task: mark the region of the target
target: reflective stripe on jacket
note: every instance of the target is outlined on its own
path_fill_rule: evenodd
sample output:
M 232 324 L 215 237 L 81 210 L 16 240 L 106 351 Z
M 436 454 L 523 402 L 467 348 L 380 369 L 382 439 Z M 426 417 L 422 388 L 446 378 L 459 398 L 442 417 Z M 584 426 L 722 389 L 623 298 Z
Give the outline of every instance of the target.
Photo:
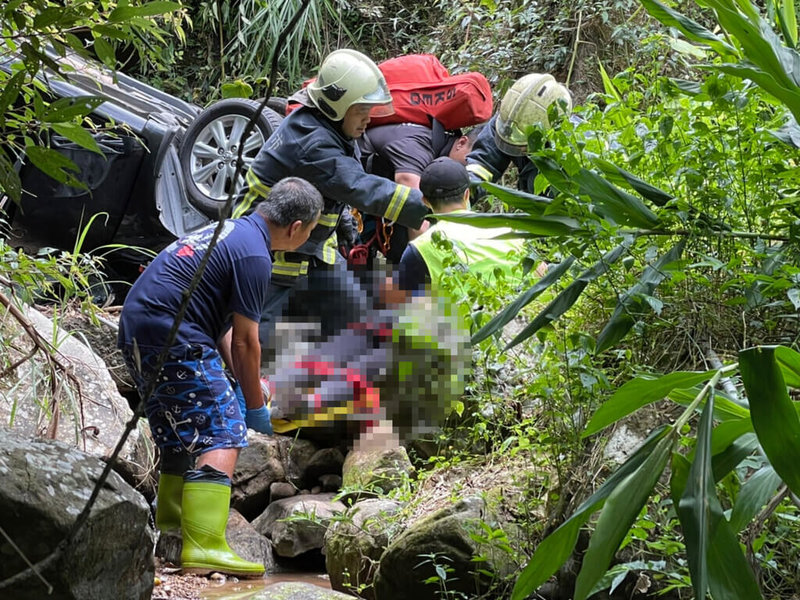
M 365 173 L 360 161 L 359 151 L 353 140 L 346 139 L 338 130 L 336 125 L 311 108 L 301 107 L 286 117 L 262 148 L 249 169 L 244 199 L 256 203 L 267 196 L 271 187 L 281 179 L 290 176 L 300 177 L 312 183 L 321 193 L 326 203 L 319 223 L 311 233 L 309 240 L 294 252 L 284 254 L 284 261 L 310 264 L 312 257 L 331 265 L 336 257 L 335 231 L 344 206 L 350 205 L 365 213 L 383 217 L 409 227 L 418 228 L 429 210 L 422 202 L 421 192 L 381 177 Z M 291 282 L 285 281 L 273 271 L 273 281 L 286 284 Z M 289 268 L 276 261 L 275 267 L 285 266 L 280 271 L 289 272 Z

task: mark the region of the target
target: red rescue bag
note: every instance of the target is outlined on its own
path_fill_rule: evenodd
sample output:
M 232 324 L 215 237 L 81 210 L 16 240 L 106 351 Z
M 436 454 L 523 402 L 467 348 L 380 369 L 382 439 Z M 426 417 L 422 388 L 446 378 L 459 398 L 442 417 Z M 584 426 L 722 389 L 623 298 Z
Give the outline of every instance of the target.
M 429 126 L 432 119 L 436 119 L 448 130 L 459 129 L 487 121 L 492 115 L 493 106 L 491 89 L 487 80 L 481 73 L 473 72 L 450 76 L 447 70 L 435 56 L 427 54 L 413 54 L 387 60 L 377 65 L 383 73 L 392 96 L 395 113 L 386 117 L 372 118 L 370 127 L 387 124 L 409 122 Z
M 432 119 L 437 120 L 446 130 L 456 130 L 485 122 L 491 117 L 493 109 L 491 89 L 487 79 L 481 73 L 472 72 L 451 76 L 436 56 L 428 54 L 411 54 L 387 60 L 377 65 L 384 75 L 392 96 L 395 113 L 385 117 L 372 118 L 368 127 L 409 122 L 431 127 Z M 287 114 L 300 105 L 290 100 L 287 106 Z M 315 79 L 310 79 L 303 83 L 304 88 Z

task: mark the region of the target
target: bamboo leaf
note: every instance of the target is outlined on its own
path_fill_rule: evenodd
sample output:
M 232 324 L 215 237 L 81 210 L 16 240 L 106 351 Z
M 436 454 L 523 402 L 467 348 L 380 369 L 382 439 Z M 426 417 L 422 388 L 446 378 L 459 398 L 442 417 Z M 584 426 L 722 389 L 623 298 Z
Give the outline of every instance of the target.
M 638 198 L 616 187 L 596 173 L 586 169 L 582 169 L 571 178 L 580 185 L 579 194 L 589 196 L 596 207 L 597 213 L 617 224 L 645 228 L 652 227 L 660 222 L 658 217 Z
M 666 439 L 671 439 L 674 429 L 667 427 L 663 427 L 652 432 L 642 445 L 613 473 L 609 476 L 600 488 L 578 507 L 576 511 L 561 525 L 538 545 L 533 556 L 516 581 L 512 594 L 512 600 L 524 600 L 552 575 L 572 554 L 580 529 L 588 520 L 592 514 L 602 507 L 606 500 L 619 484 L 624 481 L 646 461 L 656 447 Z
M 653 264 L 646 267 L 640 279 L 621 296 L 612 315 L 597 338 L 596 343 L 595 353 L 598 354 L 611 347 L 624 337 L 635 323 L 632 313 L 636 312 L 640 313 L 649 308 L 642 300 L 642 296 L 651 296 L 654 290 L 667 276 L 669 266 L 681 257 L 685 246 L 685 238 L 681 240 Z
M 598 65 L 603 83 L 605 93 L 609 96 L 613 97 L 617 102 L 621 102 L 621 96 L 608 75 L 602 63 L 598 61 Z
M 674 196 L 640 179 L 631 173 L 612 163 L 604 159 L 598 158 L 594 158 L 593 162 L 611 182 L 617 185 L 626 185 L 638 193 L 658 206 L 663 206 L 668 202 L 674 198 Z
M 754 454 L 760 447 L 757 437 L 754 433 L 745 433 L 722 451 L 714 455 L 712 461 L 715 482 L 719 482 L 729 473 L 734 469 L 746 458 Z
M 711 522 L 714 517 L 711 513 L 711 504 L 716 500 L 714 480 L 711 462 L 711 442 L 713 423 L 714 389 L 711 388 L 704 407 L 698 427 L 696 450 L 683 493 L 680 498 L 677 509 L 686 541 L 686 547 L 693 586 L 696 598 L 705 598 L 708 587 L 707 554 L 710 537 Z
M 737 420 L 750 417 L 750 413 L 749 409 L 726 395 L 724 392 L 718 391 L 715 403 L 715 418 L 720 421 Z M 683 406 L 688 406 L 700 390 L 697 388 L 693 389 L 676 389 L 667 394 L 671 400 Z
M 501 227 L 508 227 L 517 231 L 523 231 L 543 237 L 563 235 L 580 230 L 580 225 L 575 219 L 559 216 L 537 216 L 521 213 L 448 213 L 434 215 L 438 220 L 459 222 L 478 227 L 488 228 Z
M 782 482 L 780 477 L 770 465 L 766 465 L 753 474 L 742 486 L 733 508 L 730 519 L 730 525 L 733 531 L 738 533 L 744 529 L 752 520 L 775 493 Z
M 741 376 L 750 402 L 750 408 L 753 425 L 762 447 L 774 469 L 795 494 L 800 493 L 800 422 L 795 405 L 789 398 L 783 376 L 775 358 L 775 347 L 756 347 L 739 352 Z
M 563 315 L 577 300 L 587 285 L 607 271 L 610 265 L 617 261 L 628 248 L 628 242 L 621 244 L 605 254 L 597 263 L 585 271 L 543 309 L 505 348 L 506 350 L 520 343 L 535 333 L 540 329 Z
M 595 585 L 605 573 L 615 553 L 659 479 L 668 461 L 673 443 L 673 436 L 668 436 L 661 439 L 653 448 L 651 452 L 638 468 L 617 485 L 606 501 L 597 523 L 576 581 L 575 600 L 585 600 Z
M 582 434 L 584 438 L 590 436 L 620 419 L 634 412 L 643 406 L 662 399 L 675 389 L 684 389 L 692 387 L 711 378 L 716 371 L 712 370 L 704 372 L 684 372 L 678 371 L 659 377 L 645 375 L 639 376 L 627 382 L 621 387 L 605 402 L 597 410 Z
M 494 317 L 472 337 L 471 343 L 474 345 L 479 343 L 501 329 L 510 321 L 527 305 L 547 289 L 563 275 L 575 261 L 575 256 L 570 256 L 557 265 L 551 265 L 544 276 L 540 279 L 530 288 L 520 295 L 503 310 Z

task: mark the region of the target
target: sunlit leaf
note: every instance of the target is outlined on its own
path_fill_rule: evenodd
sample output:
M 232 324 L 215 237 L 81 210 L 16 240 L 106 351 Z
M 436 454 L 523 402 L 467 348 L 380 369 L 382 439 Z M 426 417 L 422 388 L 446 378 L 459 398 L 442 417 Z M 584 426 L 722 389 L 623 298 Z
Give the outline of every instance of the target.
M 88 130 L 75 123 L 51 123 L 50 127 L 60 135 L 65 137 L 82 147 L 102 155 L 103 154 L 95 139 Z
M 459 222 L 478 227 L 488 228 L 501 227 L 507 227 L 517 231 L 526 232 L 544 237 L 563 235 L 580 230 L 580 225 L 576 220 L 569 217 L 555 216 L 536 216 L 519 213 L 449 213 L 434 215 L 438 220 Z
M 57 151 L 49 148 L 34 146 L 29 146 L 25 148 L 26 156 L 37 168 L 54 179 L 62 183 L 75 187 L 82 188 L 86 188 L 85 184 L 78 180 L 75 175 L 78 171 L 77 166 L 65 156 Z
M 779 346 L 775 348 L 775 358 L 783 376 L 784 381 L 789 387 L 800 388 L 800 353 L 790 348 L 783 346 Z
M 738 533 L 746 527 L 759 512 L 762 508 L 775 494 L 782 481 L 780 477 L 770 465 L 766 465 L 753 474 L 742 486 L 736 499 L 730 518 L 730 524 L 733 531 Z
M 509 206 L 529 214 L 536 215 L 541 215 L 545 208 L 552 203 L 551 199 L 546 197 L 528 193 L 488 182 L 483 182 L 479 185 L 490 194 Z

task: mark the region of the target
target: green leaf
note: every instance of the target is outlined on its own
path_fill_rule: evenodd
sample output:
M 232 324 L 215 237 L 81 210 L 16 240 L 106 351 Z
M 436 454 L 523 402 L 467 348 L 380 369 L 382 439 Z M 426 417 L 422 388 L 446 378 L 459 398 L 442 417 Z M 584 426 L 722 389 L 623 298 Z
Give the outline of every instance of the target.
M 5 121 L 5 115 L 9 107 L 15 102 L 19 95 L 21 87 L 27 72 L 21 69 L 9 79 L 3 82 L 3 89 L 0 95 L 0 126 L 3 126 Z
M 651 185 L 618 166 L 604 159 L 598 158 L 594 158 L 592 163 L 597 166 L 612 183 L 619 185 L 626 185 L 658 206 L 663 206 L 668 202 L 674 198 L 674 196 L 662 190 Z
M 15 203 L 19 203 L 21 199 L 21 183 L 20 178 L 6 152 L 0 152 L 0 190 L 11 198 Z
M 42 120 L 49 123 L 70 121 L 76 118 L 80 118 L 88 115 L 103 103 L 105 99 L 95 96 L 77 96 L 68 98 L 61 98 L 51 103 L 42 117 Z
M 580 529 L 588 520 L 595 511 L 602 507 L 606 500 L 621 482 L 626 481 L 631 474 L 637 471 L 664 439 L 670 439 L 674 429 L 667 427 L 662 427 L 651 433 L 645 442 L 613 473 L 605 481 L 595 493 L 582 503 L 570 517 L 538 545 L 533 556 L 516 581 L 512 594 L 512 600 L 524 600 L 553 575 L 558 569 L 571 555 L 574 549 Z
M 730 519 L 730 524 L 733 531 L 737 533 L 743 530 L 759 512 L 762 508 L 775 494 L 782 482 L 780 477 L 770 465 L 766 465 L 753 474 L 742 486 L 734 504 Z
M 25 148 L 26 157 L 40 170 L 57 181 L 77 188 L 86 189 L 85 185 L 75 177 L 75 173 L 79 172 L 77 166 L 70 160 L 62 154 L 53 149 L 31 145 Z
M 494 317 L 472 337 L 471 342 L 474 346 L 501 329 L 518 314 L 521 310 L 558 280 L 568 270 L 575 260 L 575 256 L 569 256 L 567 259 L 556 265 L 551 265 L 544 276 L 540 279 L 530 288 L 520 295 L 503 310 Z
M 243 80 L 239 79 L 222 84 L 222 98 L 226 99 L 229 98 L 251 98 L 253 94 L 253 89 L 251 85 Z
M 116 62 L 115 53 L 112 45 L 107 40 L 102 37 L 95 37 L 94 42 L 94 47 L 98 57 L 107 67 L 114 69 L 116 66 Z
M 750 415 L 749 409 L 733 399 L 729 397 L 723 391 L 717 391 L 715 406 L 715 418 L 721 421 L 749 419 Z M 673 401 L 683 406 L 688 406 L 694 399 L 701 388 L 695 388 L 693 389 L 676 389 L 669 392 L 668 397 Z
M 511 207 L 532 215 L 541 215 L 544 209 L 553 201 L 549 198 L 516 190 L 488 182 L 483 182 L 479 185 L 484 188 L 487 192 L 495 197 L 505 204 Z
M 666 436 L 659 441 L 639 467 L 617 485 L 606 501 L 595 528 L 577 578 L 574 596 L 575 600 L 585 600 L 595 585 L 605 573 L 617 549 L 635 520 L 662 474 L 670 455 L 673 443 L 673 436 Z
M 578 183 L 580 187 L 579 194 L 589 196 L 596 207 L 597 213 L 617 224 L 635 227 L 649 228 L 658 224 L 659 219 L 640 199 L 618 188 L 595 173 L 586 169 L 582 169 L 571 178 Z
M 655 377 L 647 375 L 639 376 L 627 382 L 621 387 L 605 402 L 597 410 L 582 434 L 584 438 L 589 436 L 646 405 L 664 398 L 673 390 L 690 388 L 711 378 L 716 371 L 712 370 L 704 372 L 684 372 L 678 371 L 659 377 Z
M 52 7 L 46 8 L 40 12 L 34 17 L 33 24 L 34 29 L 41 30 L 59 21 L 59 20 L 65 11 L 63 7 L 54 6 Z
M 775 358 L 783 376 L 785 382 L 789 387 L 800 388 L 800 354 L 792 349 L 784 346 L 779 346 L 775 348 Z
M 440 220 L 459 222 L 478 227 L 486 228 L 507 227 L 517 231 L 523 231 L 543 237 L 564 235 L 580 230 L 580 225 L 575 219 L 559 216 L 534 216 L 522 213 L 449 213 L 432 215 Z
M 776 360 L 774 347 L 757 347 L 740 351 L 739 355 L 741 376 L 749 399 L 752 422 L 759 440 L 771 464 L 793 493 L 800 494 L 800 422 L 795 405 L 789 397 L 781 371 Z
M 677 509 L 686 541 L 686 547 L 693 586 L 696 598 L 705 598 L 708 586 L 707 556 L 711 525 L 715 516 L 711 514 L 711 505 L 717 501 L 711 462 L 711 442 L 713 422 L 714 388 L 708 394 L 698 427 L 696 451 L 689 472 L 684 491 L 677 505 Z
M 655 289 L 667 276 L 669 266 L 681 257 L 686 243 L 685 238 L 681 240 L 653 264 L 646 267 L 640 279 L 619 298 L 617 305 L 612 315 L 598 336 L 596 342 L 595 354 L 599 354 L 614 345 L 626 335 L 635 322 L 632 312 L 642 313 L 646 305 L 642 298 L 652 295 Z
M 177 2 L 163 1 L 152 1 L 140 6 L 119 6 L 112 11 L 108 18 L 109 22 L 118 22 L 127 21 L 136 18 L 155 16 L 179 10 L 181 9 L 181 4 Z
M 604 88 L 606 95 L 613 97 L 617 102 L 621 102 L 622 98 L 607 73 L 602 63 L 598 60 L 598 64 Z
M 722 55 L 736 54 L 736 50 L 722 39 L 695 21 L 656 0 L 642 0 L 642 4 L 651 15 L 665 25 L 678 29 L 690 40 L 707 45 Z
M 719 453 L 715 453 L 712 460 L 712 465 L 715 482 L 719 482 L 739 465 L 744 459 L 758 451 L 760 447 L 757 437 L 754 432 L 746 432 Z
M 96 141 L 89 131 L 77 124 L 73 123 L 51 123 L 49 127 L 62 136 L 67 138 L 84 148 L 102 155 L 103 154 Z
M 794 49 L 797 45 L 798 39 L 798 26 L 794 0 L 782 0 L 780 9 L 777 13 L 778 21 L 787 44 Z
M 609 267 L 621 257 L 628 249 L 628 243 L 626 242 L 609 251 L 594 265 L 585 271 L 543 309 L 505 348 L 506 350 L 520 343 L 534 334 L 540 329 L 563 315 L 577 300 L 587 285 L 607 271 Z

